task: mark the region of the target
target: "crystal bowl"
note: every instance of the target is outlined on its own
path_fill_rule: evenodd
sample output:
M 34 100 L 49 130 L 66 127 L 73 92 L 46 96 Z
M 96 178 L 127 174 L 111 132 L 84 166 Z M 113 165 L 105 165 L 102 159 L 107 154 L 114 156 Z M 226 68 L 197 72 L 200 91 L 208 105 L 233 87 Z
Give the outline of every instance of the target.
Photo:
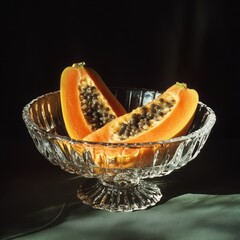
M 203 147 L 216 121 L 216 116 L 213 110 L 204 103 L 199 102 L 194 120 L 187 135 L 163 141 L 142 143 L 133 143 L 129 144 L 123 143 L 91 142 L 71 140 L 68 136 L 65 127 L 62 115 L 59 90 L 45 94 L 34 99 L 23 108 L 22 115 L 23 119 L 36 147 L 41 154 L 53 164 L 58 166 L 65 171 L 81 176 L 86 180 L 79 183 L 79 187 L 76 193 L 79 199 L 85 204 L 97 209 L 107 210 L 113 212 L 119 211 L 128 212 L 145 209 L 156 204 L 161 200 L 162 194 L 160 189 L 157 185 L 150 181 L 151 178 L 160 177 L 169 174 L 173 171 L 182 167 L 195 158 Z M 125 88 L 111 88 L 112 91 L 128 112 L 137 107 L 141 106 L 154 99 L 161 93 L 161 91 L 149 89 Z

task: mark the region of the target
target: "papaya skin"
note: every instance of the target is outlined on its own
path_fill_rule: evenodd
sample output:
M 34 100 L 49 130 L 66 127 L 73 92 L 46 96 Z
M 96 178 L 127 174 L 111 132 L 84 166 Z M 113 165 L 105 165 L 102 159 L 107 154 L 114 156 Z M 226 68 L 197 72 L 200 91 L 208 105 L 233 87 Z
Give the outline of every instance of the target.
M 83 120 L 83 116 L 79 102 L 79 93 L 77 87 L 79 77 L 80 79 L 80 74 L 78 70 L 76 68 L 68 67 L 63 70 L 61 77 L 60 93 L 62 113 L 63 113 L 63 117 L 66 129 L 70 137 L 74 139 L 80 139 L 87 135 L 91 133 L 91 131 L 86 121 L 81 121 L 82 118 Z M 77 131 L 75 130 L 80 128 L 81 125 L 81 131 Z
M 115 130 L 118 126 L 119 122 L 123 122 L 127 121 L 133 113 L 138 113 L 141 107 L 135 109 L 130 113 L 125 114 L 118 118 L 107 124 L 103 127 L 92 133 L 86 136 L 83 140 L 87 141 L 100 142 L 139 143 L 148 142 L 152 142 L 165 140 L 186 134 L 192 122 L 197 106 L 199 98 L 198 94 L 196 90 L 187 88 L 186 84 L 178 82 L 170 87 L 156 99 L 146 105 L 147 107 L 151 105 L 150 104 L 158 102 L 160 97 L 165 98 L 171 97 L 177 102 L 173 108 L 156 126 L 152 127 L 136 136 L 123 140 L 115 139 L 113 137 Z
M 63 71 L 61 75 L 60 86 L 60 93 L 61 105 L 65 126 L 69 136 L 72 139 L 78 140 L 82 140 L 86 136 L 92 132 L 91 127 L 88 123 L 85 117 L 81 108 L 81 102 L 79 98 L 79 91 L 78 87 L 82 80 L 87 78 L 91 80 L 92 85 L 96 87 L 101 93 L 107 102 L 107 107 L 111 107 L 116 116 L 117 117 L 122 115 L 126 113 L 125 109 L 115 97 L 106 85 L 98 73 L 92 69 L 85 66 L 84 62 L 77 64 L 73 64 L 73 66 L 66 67 Z

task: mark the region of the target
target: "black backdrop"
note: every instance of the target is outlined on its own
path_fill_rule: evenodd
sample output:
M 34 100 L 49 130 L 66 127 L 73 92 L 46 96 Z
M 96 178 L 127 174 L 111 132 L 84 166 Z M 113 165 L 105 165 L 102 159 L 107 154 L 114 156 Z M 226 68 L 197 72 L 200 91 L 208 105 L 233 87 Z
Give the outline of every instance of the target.
M 3 94 L 2 109 L 3 121 L 12 127 L 5 132 L 21 139 L 26 133 L 21 118 L 21 109 L 30 100 L 39 95 L 50 91 L 59 89 L 59 80 L 61 72 L 65 67 L 75 62 L 84 61 L 90 66 L 97 70 L 109 86 L 125 86 L 144 87 L 164 89 L 176 81 L 185 82 L 191 87 L 199 91 L 200 99 L 216 110 L 218 118 L 217 125 L 219 130 L 215 129 L 215 133 L 220 137 L 235 136 L 238 116 L 236 109 L 238 83 L 237 79 L 239 70 L 238 63 L 239 45 L 237 35 L 239 24 L 237 17 L 237 8 L 222 1 L 202 1 L 198 0 L 190 1 L 160 1 L 159 5 L 133 2 L 129 1 L 121 1 L 112 3 L 100 1 L 78 1 L 55 3 L 45 1 L 9 1 L 1 11 L 3 16 L 1 31 L 1 65 L 2 93 L 7 93 L 6 98 Z
M 238 33 L 239 29 L 238 8 L 232 5 L 231 1 L 218 1 L 196 0 L 143 2 L 123 1 L 55 1 L 17 1 L 6 1 L 1 10 L 1 131 L 1 167 L 7 189 L 10 179 L 22 177 L 22 172 L 26 175 L 40 167 L 50 168 L 50 164 L 42 160 L 27 159 L 29 151 L 33 152 L 35 157 L 41 159 L 28 134 L 21 115 L 23 106 L 34 98 L 44 93 L 59 89 L 59 82 L 61 70 L 75 62 L 84 61 L 98 72 L 109 86 L 118 86 L 141 87 L 164 89 L 177 81 L 187 83 L 189 87 L 197 89 L 201 100 L 214 109 L 217 116 L 217 120 L 205 150 L 206 154 L 214 145 L 214 152 L 220 152 L 221 159 L 213 154 L 208 160 L 213 169 L 222 173 L 226 171 L 238 175 L 237 166 L 238 158 L 236 154 L 239 141 L 239 108 L 237 98 L 240 91 L 239 80 L 239 44 Z M 213 144 L 217 141 L 221 141 L 220 147 Z

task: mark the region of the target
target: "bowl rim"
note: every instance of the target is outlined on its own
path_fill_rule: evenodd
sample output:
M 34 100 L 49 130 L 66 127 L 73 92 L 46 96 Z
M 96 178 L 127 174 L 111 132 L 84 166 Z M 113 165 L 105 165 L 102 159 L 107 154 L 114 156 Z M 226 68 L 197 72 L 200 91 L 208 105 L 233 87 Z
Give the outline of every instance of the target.
M 29 115 L 29 109 L 33 103 L 44 97 L 55 94 L 60 94 L 60 89 L 55 91 L 51 91 L 47 93 L 40 95 L 33 99 L 24 106 L 22 112 L 22 117 L 24 121 L 28 128 L 34 129 L 49 138 L 53 138 L 57 139 L 61 141 L 66 141 L 73 145 L 77 144 L 94 145 L 99 145 L 111 147 L 135 147 L 155 145 L 164 145 L 179 142 L 181 142 L 195 138 L 203 132 L 211 131 L 212 128 L 216 121 L 216 115 L 212 108 L 207 105 L 199 100 L 198 104 L 201 108 L 205 107 L 208 113 L 209 113 L 206 121 L 202 127 L 186 135 L 180 136 L 165 140 L 149 142 L 124 143 L 98 142 L 79 140 L 72 139 L 68 136 L 61 135 L 55 134 L 50 131 L 47 131 L 38 126 L 32 119 Z M 132 90 L 142 90 L 153 91 L 161 93 L 161 91 L 156 89 L 143 88 L 131 87 L 126 88 Z M 122 87 L 113 87 L 113 89 L 125 89 Z

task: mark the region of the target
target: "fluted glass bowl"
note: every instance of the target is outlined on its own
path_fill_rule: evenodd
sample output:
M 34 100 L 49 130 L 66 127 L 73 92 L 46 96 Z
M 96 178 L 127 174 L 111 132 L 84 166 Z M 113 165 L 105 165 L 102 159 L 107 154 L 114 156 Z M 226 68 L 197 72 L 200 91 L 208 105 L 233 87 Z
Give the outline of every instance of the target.
M 22 116 L 31 137 L 36 147 L 41 154 L 53 164 L 61 167 L 64 171 L 84 177 L 87 180 L 80 184 L 76 194 L 83 203 L 88 204 L 94 208 L 112 211 L 128 211 L 141 210 L 154 205 L 161 200 L 162 194 L 158 186 L 146 180 L 151 178 L 164 176 L 185 165 L 190 161 L 196 158 L 206 141 L 216 120 L 215 112 L 204 103 L 199 102 L 193 123 L 187 135 L 164 141 L 143 143 L 120 144 L 114 143 L 76 141 L 69 138 L 66 131 L 61 110 L 60 95 L 59 90 L 45 94 L 34 99 L 23 108 Z M 143 105 L 157 97 L 161 92 L 157 90 L 130 88 L 113 88 L 112 91 L 128 112 L 137 107 Z M 91 181 L 94 177 L 95 181 Z

